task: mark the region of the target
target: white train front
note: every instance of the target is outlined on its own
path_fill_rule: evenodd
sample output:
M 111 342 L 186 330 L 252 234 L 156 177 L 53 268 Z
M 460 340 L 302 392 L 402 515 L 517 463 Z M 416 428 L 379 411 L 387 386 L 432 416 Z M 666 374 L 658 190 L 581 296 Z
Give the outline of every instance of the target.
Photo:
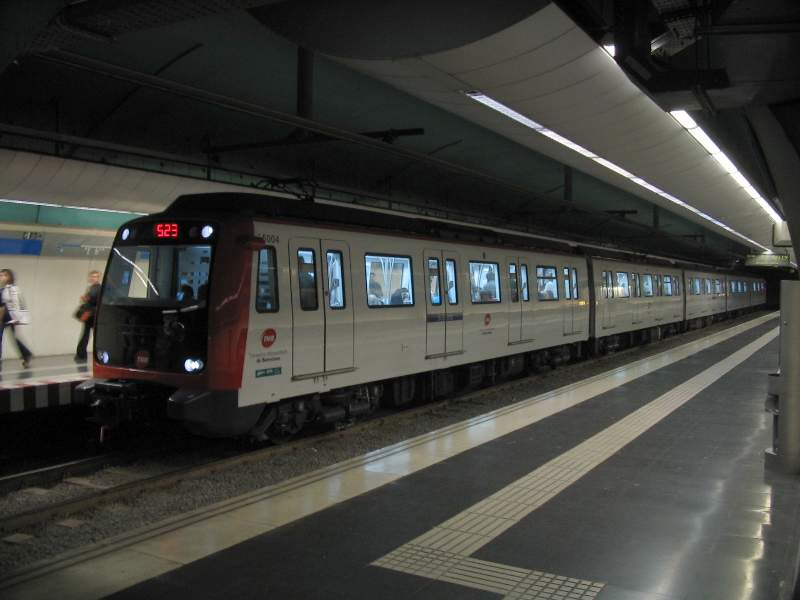
M 212 194 L 179 198 L 166 212 L 134 220 L 119 229 L 104 277 L 94 345 L 94 379 L 80 387 L 97 423 L 108 426 L 165 410 L 195 432 L 213 436 L 247 435 L 277 439 L 294 433 L 310 421 L 335 422 L 374 410 L 380 402 L 398 405 L 519 374 L 535 366 L 560 362 L 679 330 L 730 311 L 748 309 L 765 302 L 763 280 L 572 254 L 534 251 L 520 246 L 482 243 L 475 232 L 432 231 L 437 225 L 410 219 L 380 217 L 362 211 L 306 205 L 243 194 Z

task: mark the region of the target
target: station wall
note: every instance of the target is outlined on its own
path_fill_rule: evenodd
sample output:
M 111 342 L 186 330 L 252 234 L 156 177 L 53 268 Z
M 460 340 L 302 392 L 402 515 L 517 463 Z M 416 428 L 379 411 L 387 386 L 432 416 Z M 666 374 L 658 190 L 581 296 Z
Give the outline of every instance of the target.
M 105 271 L 106 257 L 71 258 L 44 256 L 0 255 L 0 269 L 7 268 L 13 271 L 31 318 L 31 323 L 17 328 L 23 341 L 29 346 L 35 357 L 59 354 L 74 354 L 83 325 L 72 316 L 79 304 L 79 299 L 87 287 L 87 274 L 91 270 Z M 7 330 L 3 340 L 2 359 L 17 359 L 20 355 Z

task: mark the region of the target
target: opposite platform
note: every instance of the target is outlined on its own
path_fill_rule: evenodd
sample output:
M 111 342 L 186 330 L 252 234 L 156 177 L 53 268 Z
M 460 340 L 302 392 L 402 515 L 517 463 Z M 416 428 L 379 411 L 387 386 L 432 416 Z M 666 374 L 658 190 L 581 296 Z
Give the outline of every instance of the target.
M 0 596 L 12 598 L 96 598 L 118 591 L 118 597 L 231 598 L 245 597 L 326 598 L 390 597 L 671 599 L 708 598 L 788 598 L 797 559 L 800 488 L 794 478 L 763 473 L 763 451 L 770 441 L 770 425 L 763 409 L 767 373 L 776 367 L 777 320 L 771 315 L 476 419 L 132 534 L 28 571 L 0 584 Z

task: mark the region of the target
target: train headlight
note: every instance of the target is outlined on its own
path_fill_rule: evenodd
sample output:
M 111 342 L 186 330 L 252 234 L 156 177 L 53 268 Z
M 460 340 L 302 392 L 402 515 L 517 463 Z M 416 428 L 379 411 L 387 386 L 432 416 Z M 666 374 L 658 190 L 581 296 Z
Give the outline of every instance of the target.
M 130 236 L 130 228 L 126 228 L 122 230 L 121 235 L 121 239 L 124 241 L 128 240 Z
M 184 363 L 184 368 L 186 372 L 191 373 L 198 372 L 202 370 L 204 366 L 203 360 L 199 359 L 191 358 L 187 358 Z
M 108 363 L 110 359 L 109 353 L 106 351 L 97 351 L 97 360 L 103 364 L 108 364 Z
M 209 238 L 213 235 L 214 231 L 213 227 L 209 225 L 206 225 L 202 227 L 201 231 L 201 235 L 204 239 L 208 239 Z

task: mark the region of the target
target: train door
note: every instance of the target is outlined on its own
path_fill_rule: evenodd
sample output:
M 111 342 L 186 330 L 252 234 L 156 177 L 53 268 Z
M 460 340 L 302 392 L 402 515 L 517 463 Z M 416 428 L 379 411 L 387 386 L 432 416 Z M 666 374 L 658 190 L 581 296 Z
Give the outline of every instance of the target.
M 328 372 L 354 368 L 354 325 L 349 247 L 344 241 L 321 240 L 321 252 L 323 268 L 323 288 L 325 327 L 325 359 L 324 370 Z
M 562 281 L 563 297 L 564 301 L 562 305 L 563 324 L 562 329 L 563 335 L 571 335 L 575 332 L 574 325 L 574 320 L 575 302 L 573 297 L 576 290 L 573 290 L 573 279 L 570 267 L 562 267 Z
M 444 265 L 444 300 L 446 316 L 446 353 L 451 354 L 463 352 L 463 313 L 460 292 L 458 288 L 458 279 L 459 257 L 456 253 L 445 251 L 443 253 Z
M 519 266 L 520 302 L 522 309 L 522 320 L 521 341 L 533 341 L 535 334 L 535 313 L 536 305 L 531 299 L 531 292 L 529 278 L 529 268 L 527 263 L 521 261 L 525 260 L 521 256 Z
M 301 377 L 353 367 L 353 314 L 350 284 L 349 253 L 347 245 L 342 242 L 309 238 L 295 238 L 290 241 L 290 270 L 292 297 L 293 337 L 293 377 Z
M 508 333 L 508 343 L 517 343 L 521 341 L 522 335 L 523 304 L 520 297 L 519 265 L 517 257 L 507 257 L 507 271 L 509 286 Z
M 437 250 L 426 250 L 424 254 L 426 279 L 426 356 L 440 356 L 446 353 L 446 310 L 444 300 L 442 296 L 442 279 L 441 274 L 442 268 L 442 252 Z
M 458 287 L 458 257 L 455 253 L 439 250 L 426 250 L 424 254 L 426 279 L 426 357 L 434 357 L 463 352 L 463 315 Z

